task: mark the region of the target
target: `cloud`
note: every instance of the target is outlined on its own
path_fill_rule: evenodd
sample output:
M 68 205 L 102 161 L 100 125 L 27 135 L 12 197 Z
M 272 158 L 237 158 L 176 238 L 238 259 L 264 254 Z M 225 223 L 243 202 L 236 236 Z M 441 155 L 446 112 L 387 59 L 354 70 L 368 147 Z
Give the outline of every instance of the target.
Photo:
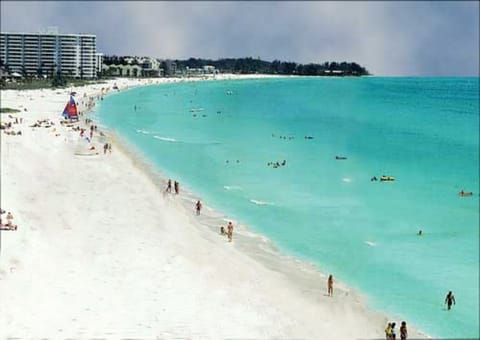
M 130 55 L 149 55 L 161 58 L 177 58 L 200 57 L 211 58 L 251 56 L 269 60 L 278 59 L 305 63 L 331 61 L 356 61 L 377 75 L 478 75 L 479 56 L 478 51 L 479 32 L 478 2 L 254 2 L 32 2 L 9 2 L 1 2 L 1 30 L 22 31 L 34 31 L 47 26 L 58 26 L 64 33 L 89 32 L 97 35 L 97 49 L 107 54 Z

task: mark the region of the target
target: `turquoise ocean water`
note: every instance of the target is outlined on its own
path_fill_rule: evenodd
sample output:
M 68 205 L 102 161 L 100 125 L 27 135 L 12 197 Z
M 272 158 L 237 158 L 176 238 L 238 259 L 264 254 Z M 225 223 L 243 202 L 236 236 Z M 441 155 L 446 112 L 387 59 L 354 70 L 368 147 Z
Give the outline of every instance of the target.
M 479 78 L 285 78 L 206 82 L 188 82 L 136 88 L 104 99 L 95 113 L 103 124 L 119 133 L 167 176 L 177 180 L 201 197 L 205 204 L 228 215 L 271 239 L 283 253 L 319 264 L 321 269 L 366 295 L 372 307 L 403 319 L 431 335 L 445 337 L 479 337 Z M 453 290 L 458 304 L 449 313 L 443 303 L 448 290 Z M 371 182 L 371 177 L 394 176 L 395 182 Z M 474 192 L 474 196 L 461 198 L 457 194 L 461 189 Z M 266 164 L 284 160 L 286 165 L 275 168 Z M 335 160 L 336 155 L 345 156 L 347 160 Z M 415 235 L 420 228 L 425 232 L 423 236 Z

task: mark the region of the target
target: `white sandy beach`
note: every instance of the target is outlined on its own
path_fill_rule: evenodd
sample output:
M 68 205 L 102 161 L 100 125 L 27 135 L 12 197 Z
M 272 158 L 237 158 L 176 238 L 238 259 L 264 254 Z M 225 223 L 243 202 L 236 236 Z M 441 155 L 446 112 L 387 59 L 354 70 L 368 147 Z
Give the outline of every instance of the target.
M 96 132 L 93 142 L 100 154 L 92 156 L 74 155 L 80 149 L 89 150 L 77 132 L 60 124 L 62 112 L 71 90 L 77 91 L 77 100 L 98 94 L 102 87 L 111 87 L 115 81 L 120 89 L 164 80 L 119 80 L 73 89 L 49 90 L 1 91 L 1 106 L 23 110 L 10 115 L 23 119 L 23 124 L 13 124 L 14 131 L 21 130 L 22 136 L 10 136 L 1 131 L 1 208 L 12 213 L 17 231 L 1 231 L 0 274 L 0 338 L 38 339 L 93 338 L 117 339 L 122 338 L 147 339 L 261 339 L 284 338 L 309 339 L 351 339 L 384 338 L 385 316 L 367 308 L 360 298 L 346 287 L 336 283 L 334 297 L 326 297 L 326 277 L 309 266 L 263 257 L 242 244 L 242 237 L 235 237 L 233 244 L 207 227 L 182 205 L 182 199 L 164 195 L 159 185 L 163 180 L 156 180 L 145 171 L 143 165 L 113 141 L 113 153 L 104 155 L 101 140 Z M 40 119 L 49 119 L 56 124 L 49 128 L 28 127 Z M 14 121 L 7 114 L 1 114 L 2 122 Z M 411 338 L 418 336 L 409 328 Z M 216 79 L 236 77 L 224 76 Z

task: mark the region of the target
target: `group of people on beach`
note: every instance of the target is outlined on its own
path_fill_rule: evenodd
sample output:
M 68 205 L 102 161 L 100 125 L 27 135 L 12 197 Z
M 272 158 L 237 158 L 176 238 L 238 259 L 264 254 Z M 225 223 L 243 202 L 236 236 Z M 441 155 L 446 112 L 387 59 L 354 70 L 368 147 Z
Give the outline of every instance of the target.
M 166 186 L 165 192 L 170 193 L 172 192 L 172 183 L 171 179 L 168 179 L 167 184 L 167 188 Z M 175 181 L 174 182 L 174 186 L 173 184 L 175 194 L 179 195 L 179 182 Z
M 395 330 L 396 323 L 394 322 L 389 322 L 386 327 L 385 330 L 386 340 L 395 340 L 396 338 L 396 328 Z M 400 333 L 400 339 L 403 340 L 407 340 L 408 336 L 408 334 L 407 325 L 405 321 L 402 321 L 401 324 L 399 331 Z
M 389 322 L 386 327 L 385 330 L 386 340 L 395 340 L 396 338 L 396 328 L 395 330 L 396 323 L 394 322 Z M 451 310 L 452 305 L 456 304 L 455 298 L 453 292 L 449 291 L 446 296 L 445 301 L 446 306 L 447 304 L 447 310 Z M 401 324 L 399 331 L 400 333 L 400 339 L 403 340 L 407 340 L 408 338 L 408 334 L 407 325 L 405 321 L 402 321 Z
M 233 231 L 234 227 L 232 222 L 230 220 L 227 225 L 227 229 L 225 231 L 225 227 L 221 226 L 220 229 L 220 234 L 224 236 L 227 236 L 229 242 L 232 242 L 233 236 Z
M 232 242 L 233 238 L 233 231 L 234 227 L 232 222 L 230 221 L 229 221 L 226 228 L 223 226 L 220 227 L 220 234 L 223 236 L 227 236 L 229 242 Z M 199 216 L 202 208 L 202 204 L 200 200 L 197 200 L 195 207 L 196 215 Z
M 103 147 L 104 153 L 105 155 L 107 152 L 107 150 L 110 154 L 112 151 L 112 144 L 110 143 L 105 143 Z
M 96 133 L 98 129 L 97 125 L 95 125 L 91 124 L 89 130 L 89 135 L 90 139 L 93 139 L 93 135 L 95 131 Z M 82 128 L 80 128 L 80 137 L 84 137 L 84 135 L 86 131 L 86 129 Z M 91 120 L 90 121 L 91 123 Z
M 97 132 L 97 125 L 93 125 L 93 123 L 90 127 L 90 136 L 91 140 L 93 137 L 93 133 L 96 132 Z
M 78 123 L 79 121 L 75 121 L 65 120 L 67 126 L 72 128 L 73 131 L 78 131 L 81 138 L 85 138 L 90 144 L 93 140 L 94 134 L 98 134 L 101 138 L 100 141 L 104 140 L 105 137 L 107 137 L 106 134 L 101 131 L 96 124 L 93 124 L 93 120 L 87 117 L 84 121 L 87 127 L 74 126 L 74 123 Z M 112 144 L 106 141 L 103 145 L 103 150 L 104 154 L 112 153 Z M 89 151 L 96 151 L 95 145 L 89 145 Z M 88 130 L 89 132 L 89 136 L 84 136 Z M 95 153 L 98 154 L 98 152 Z
M 12 119 L 12 121 L 9 121 L 5 123 L 1 122 L 0 125 L 0 130 L 4 130 L 4 133 L 8 135 L 22 135 L 22 133 L 20 130 L 18 131 L 13 130 L 13 124 L 22 124 L 23 122 L 23 118 L 13 117 L 12 115 L 8 115 L 8 118 Z
M 6 216 L 7 221 L 8 222 L 4 224 L 0 216 L 0 230 L 6 231 L 10 231 L 17 230 L 17 225 L 14 225 L 13 222 L 13 215 L 10 213 L 12 212 L 8 212 Z M 6 211 L 2 209 L 0 209 L 1 213 L 0 215 L 2 215 L 6 213 Z

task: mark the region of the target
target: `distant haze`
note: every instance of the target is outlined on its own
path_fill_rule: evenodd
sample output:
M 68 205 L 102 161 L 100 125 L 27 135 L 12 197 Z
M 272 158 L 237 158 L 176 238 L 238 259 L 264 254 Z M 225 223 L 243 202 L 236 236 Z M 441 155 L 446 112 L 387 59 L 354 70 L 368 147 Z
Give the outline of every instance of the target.
M 372 74 L 379 75 L 445 76 L 479 76 L 479 5 L 478 1 L 426 2 L 409 1 L 405 2 L 283 2 L 132 2 L 47 2 L 1 1 L 1 31 L 35 32 L 49 26 L 57 26 L 62 33 L 89 33 L 97 35 L 97 50 L 108 55 L 143 55 L 167 59 L 182 59 L 197 57 L 216 59 L 226 57 L 256 57 L 271 61 L 275 59 L 305 63 L 322 63 L 326 61 L 354 61 L 366 67 Z

